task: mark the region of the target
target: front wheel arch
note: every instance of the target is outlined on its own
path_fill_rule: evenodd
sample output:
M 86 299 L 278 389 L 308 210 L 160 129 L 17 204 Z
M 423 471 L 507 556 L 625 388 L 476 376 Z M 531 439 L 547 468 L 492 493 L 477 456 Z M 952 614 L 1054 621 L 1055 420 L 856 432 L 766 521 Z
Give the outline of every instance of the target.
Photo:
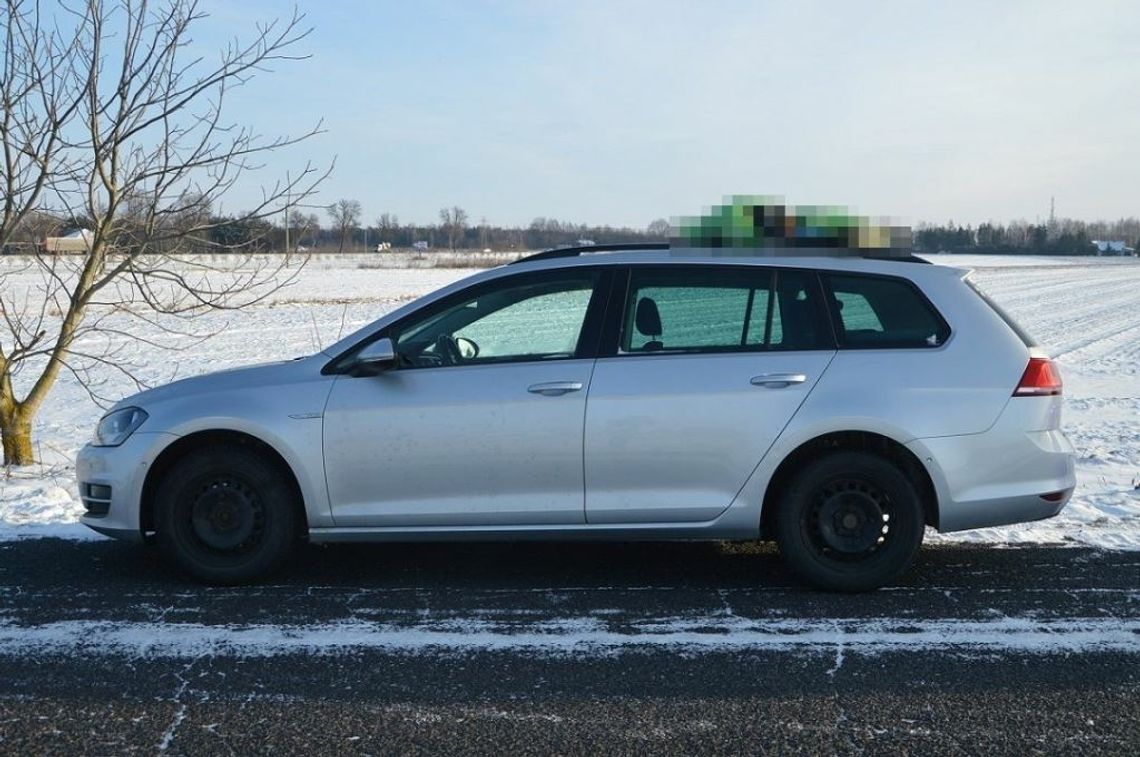
M 248 447 L 256 451 L 277 468 L 293 492 L 292 500 L 296 506 L 301 539 L 308 539 L 308 521 L 303 492 L 295 474 L 283 456 L 273 447 L 259 438 L 243 432 L 225 429 L 217 429 L 197 432 L 181 437 L 163 449 L 151 465 L 144 481 L 140 503 L 140 530 L 148 542 L 153 542 L 156 529 L 155 508 L 156 494 L 159 484 L 171 467 L 187 455 L 204 448 L 227 445 Z

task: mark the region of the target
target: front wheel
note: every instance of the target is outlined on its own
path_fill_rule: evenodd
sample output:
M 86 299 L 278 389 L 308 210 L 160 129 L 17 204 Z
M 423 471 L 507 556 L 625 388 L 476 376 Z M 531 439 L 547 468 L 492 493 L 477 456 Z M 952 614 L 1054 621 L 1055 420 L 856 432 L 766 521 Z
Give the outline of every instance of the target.
M 878 588 L 902 575 L 912 563 L 922 542 L 925 524 L 922 504 L 911 482 L 896 466 L 881 457 L 861 452 L 839 452 L 807 465 L 794 477 L 780 501 L 776 519 L 776 539 L 782 554 L 797 575 L 817 588 L 841 591 L 864 591 Z
M 197 450 L 187 454 L 166 473 L 156 490 L 156 522 L 158 542 L 165 555 L 182 570 L 197 580 L 218 584 L 238 584 L 262 577 L 282 565 L 295 543 L 300 526 L 295 493 L 276 466 L 252 449 L 240 445 Z

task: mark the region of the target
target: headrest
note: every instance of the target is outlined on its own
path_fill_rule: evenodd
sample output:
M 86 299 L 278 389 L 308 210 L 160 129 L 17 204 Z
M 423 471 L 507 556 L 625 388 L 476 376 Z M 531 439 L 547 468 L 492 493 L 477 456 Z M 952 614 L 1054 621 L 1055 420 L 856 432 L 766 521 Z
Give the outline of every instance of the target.
M 635 324 L 639 333 L 646 336 L 659 336 L 663 333 L 661 321 L 657 304 L 652 298 L 642 297 L 637 304 L 635 316 Z

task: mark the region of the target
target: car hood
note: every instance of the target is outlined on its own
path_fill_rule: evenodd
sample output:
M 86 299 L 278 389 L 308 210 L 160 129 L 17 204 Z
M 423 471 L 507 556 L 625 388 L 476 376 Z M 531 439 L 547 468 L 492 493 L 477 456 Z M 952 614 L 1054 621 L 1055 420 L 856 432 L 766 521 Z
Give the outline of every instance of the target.
M 114 405 L 111 411 L 124 407 L 135 406 L 144 408 L 171 399 L 185 399 L 189 397 L 284 384 L 310 378 L 315 374 L 319 374 L 320 367 L 327 359 L 321 355 L 316 356 L 228 369 L 179 380 L 143 391 L 123 399 Z

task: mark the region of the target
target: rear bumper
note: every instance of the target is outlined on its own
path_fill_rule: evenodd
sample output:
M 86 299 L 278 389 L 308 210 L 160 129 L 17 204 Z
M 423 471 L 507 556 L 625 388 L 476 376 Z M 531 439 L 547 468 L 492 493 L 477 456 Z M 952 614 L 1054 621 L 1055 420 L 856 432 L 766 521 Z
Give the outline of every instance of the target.
M 1004 418 L 983 434 L 917 439 L 907 445 L 926 465 L 932 477 L 939 500 L 938 530 L 944 532 L 1003 525 L 1044 519 L 1058 514 L 1069 500 L 1075 485 L 1074 448 L 1060 429 L 1027 432 L 1003 422 Z

